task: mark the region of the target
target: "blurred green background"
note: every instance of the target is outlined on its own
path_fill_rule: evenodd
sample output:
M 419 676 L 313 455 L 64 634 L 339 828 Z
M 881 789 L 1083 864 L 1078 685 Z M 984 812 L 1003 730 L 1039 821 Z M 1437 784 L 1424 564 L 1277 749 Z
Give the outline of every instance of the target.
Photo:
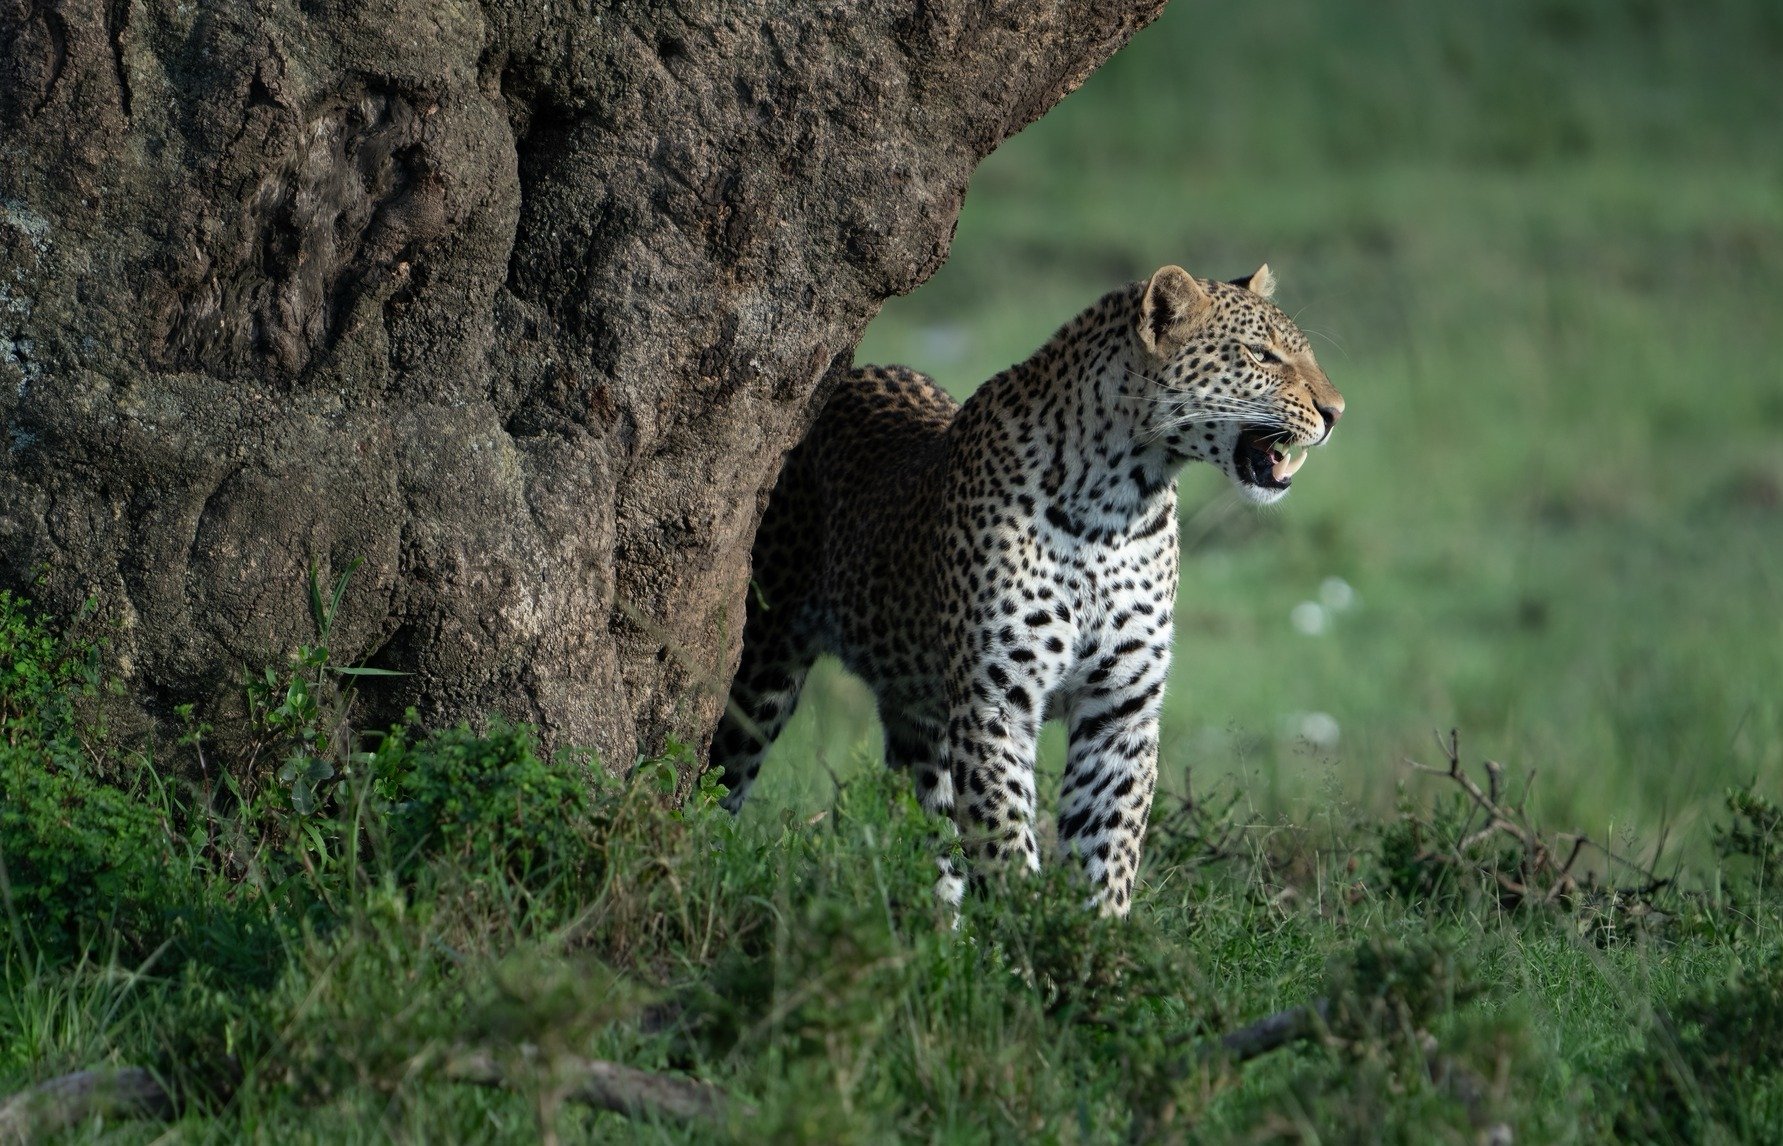
M 915 294 L 887 305 L 856 357 L 929 371 L 957 395 L 1029 352 L 1102 292 L 1172 261 L 1222 279 L 1270 262 L 1281 284 L 1277 301 L 1306 328 L 1349 410 L 1330 447 L 1315 454 L 1282 505 L 1261 511 L 1236 500 L 1212 470 L 1194 466 L 1182 477 L 1185 558 L 1162 756 L 1167 785 L 1234 785 L 1260 816 L 1307 820 L 1338 804 L 1391 807 L 1408 755 L 1433 759 L 1432 729 L 1460 727 L 1464 755 L 1541 773 L 1532 803 L 1547 820 L 1607 838 L 1650 840 L 1667 827 L 1693 851 L 1728 784 L 1783 785 L 1783 314 L 1783 3 L 1311 0 L 1236 5 L 1180 0 L 1067 102 L 994 154 L 975 178 L 948 266 Z M 877 764 L 877 732 L 865 690 L 829 665 L 767 765 L 751 816 L 821 805 L 832 774 Z M 1042 771 L 1056 788 L 1061 734 L 1051 729 Z

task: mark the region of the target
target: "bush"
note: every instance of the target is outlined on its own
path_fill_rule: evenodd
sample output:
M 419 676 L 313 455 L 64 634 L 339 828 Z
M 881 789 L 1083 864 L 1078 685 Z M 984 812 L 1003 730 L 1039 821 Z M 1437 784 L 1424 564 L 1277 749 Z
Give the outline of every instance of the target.
M 1327 965 L 1326 996 L 1330 1003 L 1325 1028 L 1328 1041 L 1359 1057 L 1390 1057 L 1401 1049 L 1421 1053 L 1421 1034 L 1435 1017 L 1448 1013 L 1480 992 L 1470 965 L 1442 941 L 1408 941 L 1385 935 L 1370 937 Z
M 1646 1046 L 1628 1058 L 1621 1076 L 1628 1080 L 1621 1105 L 1615 1124 L 1619 1137 L 1630 1140 L 1713 1141 L 1777 1141 L 1783 1138 L 1783 953 L 1772 949 L 1728 982 L 1684 998 L 1650 1034 Z
M 1755 902 L 1783 898 L 1783 831 L 1783 807 L 1750 788 L 1730 790 L 1726 796 L 1726 805 L 1731 816 L 1730 822 L 1717 830 L 1715 844 L 1730 879 L 1731 888 L 1745 899 Z
M 0 745 L 0 866 L 13 925 L 47 950 L 66 955 L 99 936 L 115 937 L 123 955 L 141 954 L 155 946 L 163 915 L 184 895 L 180 877 L 167 862 L 170 841 L 157 808 L 139 797 L 69 769 L 38 741 Z
M 373 756 L 372 765 L 379 793 L 388 803 L 388 840 L 396 867 L 406 869 L 423 860 L 438 857 L 456 862 L 492 865 L 523 881 L 550 867 L 554 858 L 571 860 L 588 850 L 584 843 L 589 818 L 588 777 L 565 758 L 549 763 L 538 756 L 531 730 L 497 718 L 483 736 L 462 727 L 441 731 L 414 744 L 403 727 L 392 728 Z
M 76 725 L 75 702 L 97 687 L 96 659 L 91 646 L 64 644 L 28 612 L 28 603 L 0 590 L 0 876 L 9 922 L 17 936 L 60 956 L 79 949 L 84 942 L 106 936 L 126 953 L 142 953 L 155 945 L 159 922 L 170 899 L 179 899 L 179 876 L 166 864 L 169 837 L 158 803 L 115 787 L 90 774 Z
M 0 738 L 8 745 L 34 747 L 59 758 L 80 756 L 80 746 L 75 735 L 75 701 L 93 694 L 99 683 L 97 650 L 90 644 L 63 642 L 29 612 L 29 602 L 0 589 Z

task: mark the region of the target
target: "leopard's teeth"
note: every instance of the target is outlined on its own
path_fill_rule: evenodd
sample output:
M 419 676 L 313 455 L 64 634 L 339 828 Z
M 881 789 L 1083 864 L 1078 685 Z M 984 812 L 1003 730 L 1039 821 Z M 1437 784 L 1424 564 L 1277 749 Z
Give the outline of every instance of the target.
M 1288 479 L 1303 465 L 1308 455 L 1304 450 L 1297 455 L 1293 456 L 1286 456 L 1277 460 L 1272 470 L 1272 476 L 1279 481 Z

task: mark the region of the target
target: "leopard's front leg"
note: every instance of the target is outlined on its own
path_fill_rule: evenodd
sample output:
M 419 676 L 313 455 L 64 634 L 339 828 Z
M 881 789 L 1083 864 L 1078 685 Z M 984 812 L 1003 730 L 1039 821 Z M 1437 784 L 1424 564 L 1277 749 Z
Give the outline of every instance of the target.
M 1092 901 L 1104 914 L 1127 915 L 1158 772 L 1159 717 L 1169 662 L 1171 627 L 1166 616 L 1147 636 L 1127 635 L 1089 660 L 1080 682 L 1064 698 L 1069 745 L 1059 804 L 1059 843 L 1062 853 L 1078 855 L 1093 889 Z
M 1036 612 L 1025 618 L 1002 618 L 969 631 L 959 645 L 949 651 L 947 755 L 956 801 L 954 815 L 971 876 L 979 880 L 998 870 L 1038 871 L 1039 857 L 1035 834 L 1035 755 L 1047 697 L 1065 673 L 1071 633 L 1067 616 Z
M 971 877 L 981 879 L 1012 864 L 1030 873 L 1039 869 L 1035 830 L 1034 758 L 1040 722 L 1031 715 L 1014 712 L 1004 706 L 971 702 L 953 707 L 949 723 L 948 752 L 957 798 L 955 819 Z

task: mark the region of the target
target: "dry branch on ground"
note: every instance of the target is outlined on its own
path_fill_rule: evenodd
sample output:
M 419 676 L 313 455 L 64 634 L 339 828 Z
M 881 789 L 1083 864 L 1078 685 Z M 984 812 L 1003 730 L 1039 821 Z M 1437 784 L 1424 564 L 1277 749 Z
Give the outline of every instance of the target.
M 1445 767 L 1432 767 L 1413 760 L 1405 761 L 1415 772 L 1448 780 L 1464 793 L 1469 803 L 1467 813 L 1453 839 L 1427 847 L 1416 857 L 1420 861 L 1473 871 L 1497 883 L 1501 904 L 1507 907 L 1573 902 L 1583 896 L 1607 896 L 1621 901 L 1644 902 L 1672 883 L 1657 874 L 1655 865 L 1636 862 L 1580 833 L 1545 834 L 1533 821 L 1526 804 L 1536 776 L 1532 770 L 1524 782 L 1522 795 L 1514 803 L 1506 793 L 1503 765 L 1488 759 L 1482 763 L 1488 781 L 1484 789 L 1462 765 L 1457 730 L 1451 729 L 1446 739 L 1438 736 L 1438 745 L 1445 758 Z M 1600 884 L 1595 873 L 1575 874 L 1582 856 L 1600 854 L 1610 866 L 1635 873 L 1640 882 L 1630 887 Z M 1508 868 L 1489 845 L 1496 841 L 1509 841 L 1516 856 Z
M 676 1123 L 714 1123 L 754 1114 L 752 1105 L 731 1098 L 718 1088 L 696 1080 L 647 1071 L 607 1061 L 571 1055 L 555 1055 L 547 1062 L 525 1049 L 510 1059 L 483 1048 L 462 1048 L 446 1057 L 441 1074 L 452 1081 L 521 1090 L 544 1072 L 556 1101 L 574 1102 L 632 1117 L 648 1117 Z M 87 1069 L 47 1080 L 0 1102 L 0 1146 L 33 1142 L 96 1118 L 168 1118 L 177 1108 L 175 1097 L 151 1071 L 137 1067 Z

